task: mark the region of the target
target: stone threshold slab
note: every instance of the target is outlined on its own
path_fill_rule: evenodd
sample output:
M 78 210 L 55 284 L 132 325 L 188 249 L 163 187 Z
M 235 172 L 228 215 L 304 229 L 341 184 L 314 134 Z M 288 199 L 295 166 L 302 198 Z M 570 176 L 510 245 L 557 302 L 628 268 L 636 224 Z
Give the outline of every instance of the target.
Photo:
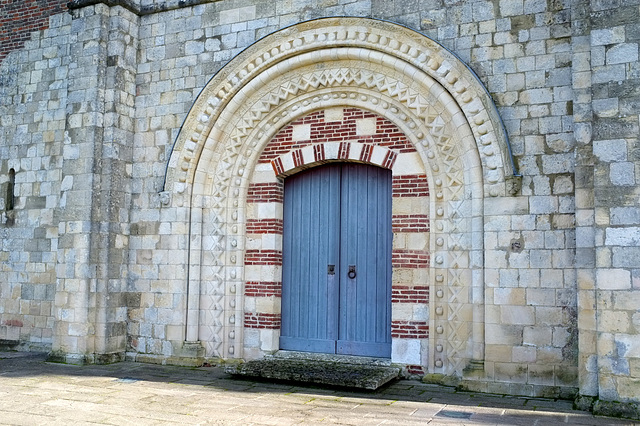
M 256 378 L 344 387 L 371 390 L 375 390 L 387 383 L 398 378 L 400 373 L 400 368 L 391 366 L 390 360 L 377 358 L 343 356 L 326 354 L 316 354 L 286 351 L 280 351 L 274 355 L 264 358 L 226 367 L 227 372 L 234 375 Z

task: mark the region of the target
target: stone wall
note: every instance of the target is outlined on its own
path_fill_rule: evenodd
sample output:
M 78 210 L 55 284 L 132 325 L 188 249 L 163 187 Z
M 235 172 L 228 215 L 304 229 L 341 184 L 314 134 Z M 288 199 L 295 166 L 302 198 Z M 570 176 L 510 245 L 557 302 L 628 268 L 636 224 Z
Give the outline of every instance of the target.
M 23 347 L 37 349 L 50 348 L 53 338 L 54 316 L 53 307 L 56 290 L 57 264 L 58 257 L 59 215 L 66 202 L 60 196 L 67 183 L 62 180 L 63 157 L 70 141 L 66 133 L 67 88 L 70 59 L 70 38 L 71 20 L 69 15 L 59 13 L 61 8 L 48 1 L 53 9 L 36 10 L 36 1 L 2 4 L 0 11 L 2 31 L 11 31 L 11 41 L 3 40 L 0 46 L 0 309 L 0 339 L 20 341 Z M 9 182 L 13 170 L 13 203 L 9 199 Z M 59 12 L 50 17 L 52 12 Z
M 638 184 L 640 176 L 639 114 L 640 110 L 640 67 L 638 62 L 640 2 L 634 1 L 618 7 L 606 4 L 593 4 L 591 11 L 590 57 L 591 61 L 591 126 L 593 178 L 593 235 L 595 276 L 580 282 L 584 289 L 595 289 L 596 314 L 595 318 L 596 340 L 595 353 L 598 376 L 598 395 L 602 400 L 637 401 L 640 387 L 640 269 L 640 193 Z M 592 372 L 594 359 L 586 366 Z
M 638 401 L 640 382 L 640 292 L 639 125 L 638 55 L 640 3 L 518 0 L 506 1 L 325 0 L 304 5 L 291 1 L 75 1 L 67 13 L 63 2 L 38 3 L 42 12 L 17 21 L 13 10 L 5 27 L 14 30 L 14 39 L 0 46 L 0 236 L 0 339 L 20 340 L 26 346 L 51 349 L 67 360 L 93 361 L 121 359 L 126 351 L 140 359 L 163 360 L 198 355 L 181 342 L 189 341 L 188 315 L 196 315 L 202 324 L 226 322 L 215 327 L 229 327 L 229 317 L 211 318 L 188 300 L 188 288 L 198 277 L 185 278 L 194 259 L 190 225 L 194 214 L 179 204 L 198 205 L 200 198 L 178 200 L 165 191 L 165 176 L 175 141 L 199 93 L 226 63 L 261 38 L 300 21 L 330 16 L 372 17 L 405 25 L 436 40 L 467 63 L 494 99 L 510 141 L 516 177 L 510 180 L 513 196 L 484 198 L 481 259 L 472 258 L 483 283 L 483 372 L 467 371 L 466 387 L 500 393 L 556 395 L 576 391 L 590 397 L 627 402 Z M 265 288 L 252 286 L 253 278 L 243 290 L 256 299 Z M 13 210 L 8 198 L 11 169 L 15 174 Z M 241 316 L 251 321 L 256 310 L 247 309 Z M 222 301 L 210 298 L 211 312 Z M 19 2 L 25 8 L 36 2 Z
M 129 183 L 133 138 L 133 115 L 137 53 L 137 30 L 129 27 L 132 21 L 137 28 L 137 17 L 123 9 L 98 5 L 81 11 L 53 15 L 24 44 L 24 49 L 11 52 L 2 62 L 1 85 L 2 130 L 0 142 L 0 182 L 2 186 L 2 267 L 0 278 L 2 289 L 0 338 L 20 341 L 25 345 L 51 349 L 63 353 L 89 353 L 124 352 L 126 314 L 122 297 L 118 293 L 126 273 L 130 199 Z M 7 187 L 10 170 L 15 171 L 14 207 L 8 212 Z

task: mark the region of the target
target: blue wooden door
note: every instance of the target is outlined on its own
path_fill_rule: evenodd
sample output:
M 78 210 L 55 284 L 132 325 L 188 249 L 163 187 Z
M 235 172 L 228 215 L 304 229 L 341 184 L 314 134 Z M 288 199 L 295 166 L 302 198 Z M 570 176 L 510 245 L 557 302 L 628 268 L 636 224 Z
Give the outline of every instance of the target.
M 295 175 L 285 181 L 283 253 L 282 326 L 280 344 L 281 349 L 370 356 L 389 357 L 391 350 L 391 185 L 391 171 L 375 167 L 345 163 L 320 167 Z

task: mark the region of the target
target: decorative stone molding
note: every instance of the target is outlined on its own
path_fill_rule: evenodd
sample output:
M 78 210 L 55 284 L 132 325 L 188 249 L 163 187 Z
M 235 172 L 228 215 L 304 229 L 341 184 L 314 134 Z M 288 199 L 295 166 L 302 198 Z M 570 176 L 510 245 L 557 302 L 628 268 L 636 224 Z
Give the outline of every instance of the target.
M 473 73 L 455 57 L 433 41 L 406 28 L 385 22 L 359 18 L 331 18 L 303 23 L 272 34 L 238 55 L 209 82 L 192 108 L 177 139 L 167 169 L 165 191 L 172 194 L 173 207 L 189 209 L 191 222 L 187 320 L 187 340 L 201 340 L 208 356 L 243 357 L 243 300 L 246 210 L 246 196 L 252 174 L 265 172 L 257 166 L 261 152 L 280 128 L 316 110 L 337 107 L 353 107 L 373 112 L 393 122 L 412 142 L 433 193 L 428 214 L 432 220 L 430 251 L 433 260 L 429 275 L 433 297 L 429 326 L 431 332 L 428 368 L 431 372 L 460 375 L 471 359 L 484 359 L 483 306 L 482 240 L 471 236 L 482 234 L 483 197 L 504 196 L 508 192 L 504 177 L 512 174 L 507 144 L 492 101 Z M 318 160 L 314 152 L 304 148 L 283 155 L 274 170 L 282 177 Z M 278 281 L 279 268 L 270 269 L 265 281 Z

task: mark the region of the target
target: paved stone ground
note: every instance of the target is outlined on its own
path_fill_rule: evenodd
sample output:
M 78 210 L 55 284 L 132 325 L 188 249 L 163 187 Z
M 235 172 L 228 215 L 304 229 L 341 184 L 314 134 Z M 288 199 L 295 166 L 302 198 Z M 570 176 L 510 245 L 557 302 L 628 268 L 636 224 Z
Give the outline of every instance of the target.
M 593 416 L 586 412 L 572 410 L 572 402 L 459 392 L 451 388 L 424 384 L 417 381 L 398 381 L 375 392 L 353 392 L 348 390 L 307 387 L 292 384 L 257 382 L 233 378 L 218 367 L 190 368 L 126 362 L 99 366 L 74 366 L 44 362 L 44 354 L 0 352 L 0 425 L 94 424 L 141 425 L 169 424 L 274 425 L 310 424 L 376 425 L 381 424 L 406 425 L 430 424 L 441 425 L 469 424 L 554 425 L 563 423 L 585 425 L 632 425 L 631 421 Z

